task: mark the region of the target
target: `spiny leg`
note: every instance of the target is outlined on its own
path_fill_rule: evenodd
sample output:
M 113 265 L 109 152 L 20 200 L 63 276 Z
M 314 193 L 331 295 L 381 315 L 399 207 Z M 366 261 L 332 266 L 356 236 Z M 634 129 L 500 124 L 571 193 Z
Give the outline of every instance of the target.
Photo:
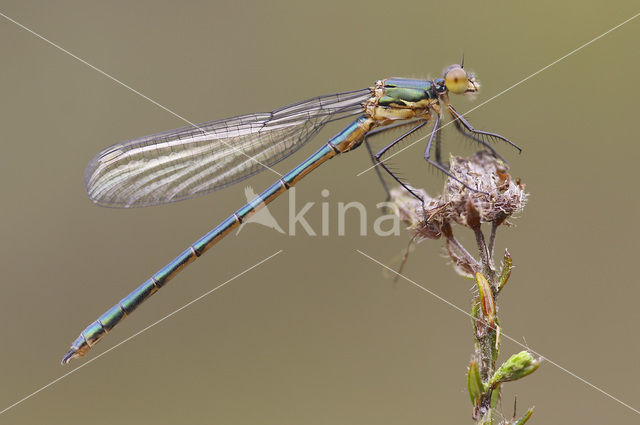
M 375 164 L 380 166 L 397 182 L 406 190 L 413 196 L 417 199 L 422 203 L 423 210 L 423 214 L 427 215 L 424 209 L 424 199 L 420 196 L 407 185 L 398 177 L 381 161 L 381 157 L 391 148 L 398 143 L 423 127 L 428 123 L 428 120 L 424 120 L 419 122 L 419 124 L 412 128 L 379 151 L 374 157 L 377 164 Z
M 505 142 L 521 152 L 521 148 L 506 138 L 498 134 L 475 129 L 464 117 L 455 110 L 452 105 L 448 104 L 448 109 L 457 127 L 462 126 L 474 136 L 476 136 L 471 138 L 485 146 L 492 151 L 492 153 L 502 159 L 503 159 L 482 137 L 494 138 Z M 468 135 L 460 127 L 459 129 L 464 135 Z
M 432 131 L 426 148 L 424 153 L 424 157 L 427 162 L 431 164 L 449 177 L 455 180 L 469 190 L 481 193 L 485 193 L 470 187 L 452 174 L 449 171 L 446 167 L 438 162 L 431 159 L 431 150 L 434 139 L 437 132 L 439 132 L 440 116 L 441 115 L 437 115 L 435 124 Z
M 457 130 L 464 136 L 471 139 L 485 147 L 490 150 L 491 154 L 495 157 L 498 158 L 504 162 L 507 163 L 506 159 L 493 148 L 489 143 L 482 139 L 467 131 L 464 126 L 460 122 L 460 121 L 454 118 L 453 122 Z
M 386 198 L 385 201 L 387 202 L 391 199 L 390 191 L 380 171 L 376 165 L 375 158 L 373 152 L 369 143 L 365 137 L 364 143 L 370 157 L 379 180 L 386 194 Z
M 373 165 L 379 180 L 387 196 L 385 200 L 387 203 L 391 198 L 390 191 L 377 164 L 378 164 L 376 160 L 370 144 L 368 138 L 395 128 L 402 127 L 415 124 L 416 121 L 410 121 L 408 122 L 402 122 L 382 127 L 377 128 L 371 131 L 365 136 L 364 141 L 365 146 L 368 152 Z
M 437 131 L 436 135 L 435 136 L 435 161 L 443 167 L 448 169 L 449 167 L 443 163 L 441 156 L 441 137 L 442 131 Z M 436 122 L 436 126 L 434 126 L 434 130 L 435 129 L 441 118 L 441 117 L 440 113 Z

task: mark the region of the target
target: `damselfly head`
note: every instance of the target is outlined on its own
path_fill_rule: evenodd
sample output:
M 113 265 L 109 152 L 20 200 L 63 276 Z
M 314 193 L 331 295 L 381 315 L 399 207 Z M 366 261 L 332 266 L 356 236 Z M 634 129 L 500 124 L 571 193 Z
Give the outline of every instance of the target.
M 467 71 L 463 69 L 461 65 L 454 64 L 448 67 L 444 72 L 443 78 L 444 78 L 446 87 L 449 92 L 456 94 L 474 93 L 478 91 L 479 86 L 472 74 L 467 73 Z

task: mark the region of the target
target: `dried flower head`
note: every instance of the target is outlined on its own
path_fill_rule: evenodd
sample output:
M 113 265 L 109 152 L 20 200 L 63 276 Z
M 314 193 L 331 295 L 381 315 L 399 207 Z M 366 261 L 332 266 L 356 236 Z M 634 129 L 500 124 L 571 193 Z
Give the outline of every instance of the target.
M 391 191 L 391 201 L 395 204 L 397 213 L 402 222 L 406 224 L 410 233 L 420 238 L 438 239 L 446 230 L 444 224 L 454 222 L 464 226 L 474 228 L 481 223 L 492 222 L 499 224 L 512 215 L 519 212 L 524 208 L 527 198 L 523 185 L 512 179 L 508 172 L 508 166 L 487 152 L 481 150 L 470 158 L 450 157 L 450 173 L 458 179 L 448 178 L 442 194 L 434 198 L 430 197 L 423 189 L 411 189 L 424 199 L 424 212 L 421 202 L 403 188 L 396 188 Z
M 442 203 L 440 199 L 432 198 L 422 189 L 412 188 L 412 191 L 421 197 L 424 201 L 424 212 L 423 210 L 422 203 L 405 189 L 401 187 L 397 187 L 390 191 L 391 202 L 396 207 L 394 209 L 399 218 L 407 227 L 410 234 L 420 240 L 425 238 L 434 239 L 439 239 L 442 235 L 443 216 L 436 213 L 442 209 Z
M 471 158 L 452 157 L 450 161 L 450 173 L 460 181 L 449 178 L 446 183 L 443 195 L 449 205 L 447 218 L 463 225 L 471 227 L 469 214 L 470 204 L 479 216 L 480 223 L 499 221 L 503 221 L 510 216 L 521 211 L 526 204 L 527 196 L 524 190 L 524 185 L 514 181 L 508 173 L 508 168 L 506 164 L 485 151 L 479 151 Z M 467 187 L 463 186 L 460 182 L 464 183 Z

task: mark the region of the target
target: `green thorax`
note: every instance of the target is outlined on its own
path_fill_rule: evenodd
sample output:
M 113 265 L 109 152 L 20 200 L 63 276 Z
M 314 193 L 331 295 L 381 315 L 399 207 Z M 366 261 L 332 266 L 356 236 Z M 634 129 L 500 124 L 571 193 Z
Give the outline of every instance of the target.
M 401 78 L 389 78 L 384 81 L 384 94 L 380 97 L 378 105 L 383 106 L 390 106 L 394 105 L 403 106 L 407 106 L 407 103 L 414 103 L 429 99 L 436 99 L 437 97 L 433 82 L 429 80 L 424 80 Z

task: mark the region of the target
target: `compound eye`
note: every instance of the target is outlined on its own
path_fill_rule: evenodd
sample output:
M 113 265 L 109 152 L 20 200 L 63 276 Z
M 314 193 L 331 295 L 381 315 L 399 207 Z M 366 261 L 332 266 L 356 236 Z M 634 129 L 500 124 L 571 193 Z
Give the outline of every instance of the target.
M 447 71 L 445 75 L 445 84 L 448 90 L 453 93 L 458 94 L 462 94 L 466 92 L 468 87 L 469 78 L 465 70 L 460 67 L 456 67 Z

